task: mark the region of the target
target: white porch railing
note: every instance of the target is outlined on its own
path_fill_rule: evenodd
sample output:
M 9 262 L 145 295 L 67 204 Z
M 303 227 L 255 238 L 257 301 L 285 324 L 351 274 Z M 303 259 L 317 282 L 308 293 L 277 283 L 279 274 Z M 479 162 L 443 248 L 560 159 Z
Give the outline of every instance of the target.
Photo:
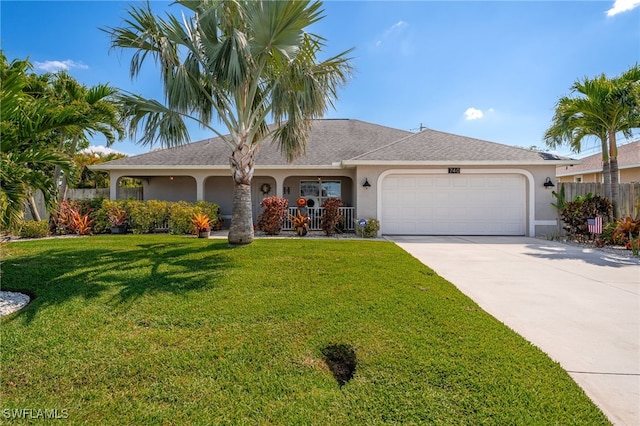
M 355 231 L 355 207 L 340 207 L 340 214 L 344 217 L 345 231 Z M 309 230 L 321 230 L 321 218 L 325 208 L 319 207 L 317 208 L 307 208 L 308 213 L 310 220 Z M 292 222 L 289 215 L 293 216 L 297 215 L 297 207 L 288 207 L 288 214 L 285 218 L 283 228 L 283 230 L 293 230 Z

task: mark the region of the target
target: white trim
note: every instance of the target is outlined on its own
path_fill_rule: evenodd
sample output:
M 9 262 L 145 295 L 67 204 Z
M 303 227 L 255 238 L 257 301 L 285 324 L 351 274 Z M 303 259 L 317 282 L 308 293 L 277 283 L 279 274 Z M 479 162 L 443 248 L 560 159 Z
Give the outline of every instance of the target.
M 580 164 L 579 161 L 570 159 L 564 160 L 507 160 L 477 161 L 469 160 L 459 161 L 454 159 L 452 160 L 426 161 L 378 160 L 346 160 L 342 161 L 342 166 L 409 166 L 413 167 L 420 166 L 445 166 L 449 167 L 466 166 L 529 166 L 552 165 L 559 166 Z
M 87 167 L 91 170 L 102 170 L 106 171 L 117 170 L 124 170 L 133 172 L 137 172 L 143 170 L 183 170 L 186 172 L 196 170 L 230 170 L 230 165 L 108 165 L 108 162 L 103 164 L 91 165 Z M 262 170 L 281 170 L 285 171 L 296 170 L 340 170 L 345 168 L 339 165 L 296 165 L 258 165 L 253 167 L 255 171 Z M 109 167 L 104 167 L 104 165 Z
M 183 170 L 186 172 L 193 170 L 229 170 L 231 166 L 209 165 L 187 165 L 189 166 L 181 165 L 110 165 L 107 167 L 100 167 L 104 165 L 108 165 L 108 163 L 86 166 L 91 170 L 103 170 L 107 171 L 116 170 L 121 170 L 133 172 L 137 172 L 141 170 Z
M 558 221 L 556 220 L 535 220 L 534 223 L 535 226 L 556 226 L 558 225 Z
M 460 174 L 521 174 L 526 178 L 529 184 L 528 197 L 527 201 L 529 205 L 528 214 L 525 218 L 528 224 L 528 229 L 527 236 L 535 236 L 535 190 L 534 177 L 530 171 L 523 169 L 462 169 Z M 377 195 L 377 218 L 381 225 L 383 224 L 382 211 L 382 182 L 387 175 L 396 174 L 448 174 L 448 169 L 390 169 L 385 171 L 378 176 L 376 187 Z M 380 233 L 382 234 L 384 230 L 381 228 Z

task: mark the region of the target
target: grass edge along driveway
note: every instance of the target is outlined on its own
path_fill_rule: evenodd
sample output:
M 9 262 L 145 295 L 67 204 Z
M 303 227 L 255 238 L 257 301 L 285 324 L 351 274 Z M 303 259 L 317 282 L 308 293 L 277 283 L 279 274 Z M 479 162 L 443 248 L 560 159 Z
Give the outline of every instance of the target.
M 231 248 L 223 241 L 161 235 L 118 235 L 11 243 L 2 247 L 2 287 L 6 290 L 24 290 L 36 297 L 24 310 L 0 320 L 0 417 L 14 412 L 35 416 L 39 410 L 58 410 L 73 424 L 384 424 L 591 424 L 609 424 L 606 418 L 558 364 L 484 311 L 449 283 L 395 245 L 385 241 L 286 239 L 261 239 L 248 246 Z M 341 385 L 332 371 L 328 349 L 338 347 L 352 349 L 354 366 L 353 378 Z

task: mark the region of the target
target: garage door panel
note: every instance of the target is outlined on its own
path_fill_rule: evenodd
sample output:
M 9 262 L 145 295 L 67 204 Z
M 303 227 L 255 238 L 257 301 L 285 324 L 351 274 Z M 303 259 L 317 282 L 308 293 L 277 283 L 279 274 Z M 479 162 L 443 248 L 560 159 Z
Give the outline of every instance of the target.
M 424 235 L 525 235 L 526 186 L 524 177 L 516 174 L 464 174 L 456 175 L 389 175 L 382 182 L 382 232 L 387 234 Z

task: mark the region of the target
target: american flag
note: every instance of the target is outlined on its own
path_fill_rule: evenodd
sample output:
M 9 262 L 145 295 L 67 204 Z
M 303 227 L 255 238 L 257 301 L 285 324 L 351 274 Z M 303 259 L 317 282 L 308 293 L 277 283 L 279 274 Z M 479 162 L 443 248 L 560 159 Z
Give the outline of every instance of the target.
M 593 218 L 589 218 L 587 219 L 588 231 L 593 234 L 601 234 L 602 232 L 603 225 L 603 221 L 602 217 L 597 217 Z

